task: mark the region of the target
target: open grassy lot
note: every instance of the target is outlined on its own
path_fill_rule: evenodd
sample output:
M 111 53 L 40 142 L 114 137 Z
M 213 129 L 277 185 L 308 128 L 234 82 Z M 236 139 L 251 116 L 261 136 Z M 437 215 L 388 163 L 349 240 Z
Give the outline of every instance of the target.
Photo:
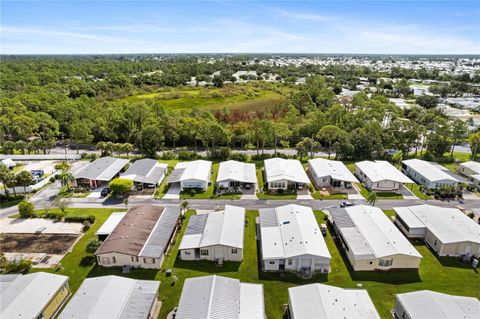
M 434 197 L 425 194 L 420 190 L 420 186 L 417 184 L 410 184 L 406 186 L 412 193 L 420 199 L 430 199 Z
M 179 245 L 189 218 L 194 212 L 188 211 L 184 223 L 173 248 L 167 255 L 161 270 L 133 270 L 128 274 L 122 274 L 120 268 L 82 267 L 78 263 L 85 254 L 85 246 L 89 238 L 93 237 L 95 231 L 112 211 L 104 209 L 70 209 L 68 213 L 81 213 L 97 215 L 97 221 L 93 226 L 76 245 L 73 251 L 62 260 L 63 268 L 58 273 L 69 275 L 72 291 L 77 290 L 83 278 L 106 275 L 118 275 L 141 279 L 153 279 L 161 281 L 160 290 L 160 298 L 163 303 L 159 318 L 163 319 L 178 303 L 185 278 L 215 274 L 239 279 L 243 282 L 260 283 L 264 284 L 265 305 L 268 318 L 282 318 L 283 312 L 282 305 L 288 302 L 288 288 L 297 285 L 318 282 L 346 288 L 356 288 L 359 282 L 369 293 L 382 318 L 391 318 L 390 312 L 393 307 L 396 293 L 427 289 L 453 294 L 480 297 L 480 275 L 467 265 L 463 265 L 450 258 L 438 258 L 421 242 L 413 243 L 423 257 L 419 272 L 395 272 L 387 273 L 365 272 L 352 272 L 348 263 L 329 233 L 326 238 L 327 245 L 332 256 L 331 271 L 328 275 L 317 275 L 305 281 L 292 274 L 281 275 L 273 273 L 264 273 L 259 269 L 258 258 L 258 248 L 255 233 L 255 219 L 258 215 L 258 211 L 248 211 L 244 247 L 244 259 L 242 263 L 225 263 L 223 267 L 216 267 L 213 262 L 199 261 L 182 261 L 177 258 Z M 165 275 L 165 269 L 173 268 L 173 275 L 179 279 L 173 285 L 173 277 Z M 325 214 L 316 210 L 315 214 L 318 222 L 323 224 Z M 392 211 L 385 214 L 391 215 Z
M 161 105 L 168 109 L 173 109 L 177 110 L 197 108 L 212 110 L 218 110 L 223 108 L 249 110 L 266 109 L 285 100 L 285 96 L 272 89 L 255 87 L 251 85 L 235 85 L 221 88 L 210 88 L 173 89 L 168 91 L 144 94 L 134 95 L 117 101 L 137 102 L 152 99 L 159 101 Z

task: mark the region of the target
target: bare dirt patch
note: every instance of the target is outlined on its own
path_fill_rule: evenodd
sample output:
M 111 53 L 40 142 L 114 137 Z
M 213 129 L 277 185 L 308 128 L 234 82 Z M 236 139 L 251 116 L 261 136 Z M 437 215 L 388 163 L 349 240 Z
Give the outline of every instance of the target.
M 33 253 L 60 254 L 65 254 L 75 242 L 80 235 L 64 234 L 12 234 L 0 234 L 0 251 L 4 253 Z

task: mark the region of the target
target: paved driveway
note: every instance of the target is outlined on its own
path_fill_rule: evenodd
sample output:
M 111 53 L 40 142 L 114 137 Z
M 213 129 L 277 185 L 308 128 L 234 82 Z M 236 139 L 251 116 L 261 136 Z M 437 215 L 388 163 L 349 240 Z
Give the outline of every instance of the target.
M 171 186 L 168 190 L 166 194 L 164 195 L 163 199 L 179 199 L 180 197 L 180 187 Z
M 46 228 L 41 233 L 52 234 L 81 234 L 83 226 L 81 223 L 69 223 L 55 222 L 49 219 L 36 218 L 32 219 L 17 219 L 5 218 L 0 220 L 0 228 L 3 233 L 34 233 L 41 228 Z

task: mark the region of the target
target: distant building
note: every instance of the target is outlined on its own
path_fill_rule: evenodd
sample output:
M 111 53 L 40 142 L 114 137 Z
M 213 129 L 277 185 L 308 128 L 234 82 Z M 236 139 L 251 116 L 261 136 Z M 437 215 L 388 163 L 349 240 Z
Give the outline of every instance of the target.
M 470 178 L 474 175 L 479 175 L 480 173 L 480 162 L 471 161 L 467 161 L 469 162 L 460 163 L 458 167 L 457 166 L 457 171 L 467 177 Z
M 114 276 L 104 276 L 102 277 L 86 278 L 78 290 L 69 302 L 58 318 L 59 319 L 91 319 L 118 318 L 153 319 L 158 317 L 159 306 L 158 301 L 158 289 L 161 282 L 152 280 L 138 280 Z
M 213 212 L 191 216 L 179 247 L 179 255 L 181 259 L 186 260 L 234 261 L 242 261 L 243 257 L 243 248 L 245 221 L 245 208 L 226 205 L 224 211 Z
M 288 289 L 289 301 L 289 314 L 291 319 L 324 319 L 333 318 L 372 319 L 381 319 L 366 289 L 344 289 L 329 285 L 315 283 L 294 287 Z
M 241 319 L 265 319 L 265 315 L 263 285 L 259 284 L 242 283 L 236 279 L 213 275 L 203 277 L 189 278 L 185 280 L 178 307 L 176 314 L 175 319 L 214 319 L 218 318 Z
M 167 164 L 160 163 L 155 160 L 151 159 L 140 159 L 131 164 L 127 170 L 122 174 L 120 176 L 121 178 L 131 180 L 133 181 L 135 186 L 143 188 L 148 187 L 157 187 L 161 183 L 165 176 L 167 169 Z
M 367 189 L 375 191 L 398 191 L 403 184 L 408 183 L 412 183 L 414 182 L 402 173 L 390 163 L 386 161 L 380 161 L 364 161 L 355 163 L 355 174 L 360 179 Z
M 395 222 L 404 233 L 410 238 L 423 238 L 427 244 L 441 256 L 480 255 L 480 225 L 467 216 L 459 209 L 433 206 L 429 205 L 419 205 L 407 207 L 395 207 L 396 216 Z
M 276 190 L 280 189 L 285 190 L 291 188 L 295 189 L 299 187 L 306 187 L 310 184 L 310 180 L 299 160 L 276 158 L 272 158 L 264 161 L 264 171 L 265 181 L 269 190 Z
M 355 176 L 350 171 L 341 161 L 336 161 L 320 158 L 316 158 L 308 161 L 308 170 L 315 184 L 318 188 L 329 187 L 333 188 L 346 187 L 351 187 L 351 183 L 359 182 Z
M 121 267 L 125 266 L 158 269 L 161 267 L 165 253 L 169 246 L 176 229 L 180 212 L 179 207 L 163 207 L 151 205 L 133 206 L 121 220 L 96 252 L 98 264 L 105 267 Z
M 4 159 L 0 161 L 0 166 L 4 166 L 10 169 L 11 169 L 16 166 L 15 162 L 12 159 L 8 158 L 6 159 Z
M 461 318 L 468 319 L 480 318 L 480 302 L 477 298 L 458 296 L 426 290 L 422 290 L 401 294 L 397 294 L 395 306 L 393 310 L 393 314 L 396 319 L 422 319 L 426 318 L 445 319 L 457 319 Z
M 219 169 L 216 182 L 217 187 L 227 189 L 243 189 L 249 187 L 253 189 L 257 189 L 257 181 L 255 164 L 251 163 L 243 163 L 238 161 L 230 160 L 229 161 L 221 162 L 219 166 Z
M 395 226 L 384 213 L 382 210 L 376 207 L 364 205 L 343 208 L 331 209 L 329 219 L 332 225 L 336 235 L 340 241 L 350 263 L 354 271 L 379 271 L 403 269 L 418 269 L 422 256 Z
M 34 318 L 49 319 L 54 317 L 70 295 L 69 285 L 67 276 L 52 274 L 44 272 L 38 272 L 24 275 L 0 275 L 0 318 Z
M 74 180 L 72 184 L 75 187 L 81 187 L 96 188 L 106 184 L 114 178 L 119 176 L 120 172 L 127 164 L 130 160 L 111 157 L 101 157 L 90 163 L 80 170 L 72 173 Z
M 412 159 L 408 160 L 404 160 L 402 163 L 402 168 L 406 175 L 413 179 L 414 181 L 428 189 L 439 189 L 445 187 L 450 187 L 457 188 L 459 181 L 454 177 L 438 167 L 429 162 L 423 160 L 417 159 Z
M 331 257 L 320 229 L 313 212 L 310 207 L 292 204 L 273 208 L 259 209 L 260 219 L 260 226 L 261 256 L 262 269 L 266 271 L 290 271 L 303 273 L 307 275 L 317 272 L 328 273 L 330 266 L 330 261 Z
M 175 168 L 169 176 L 168 183 L 170 187 L 178 187 L 182 191 L 186 189 L 192 188 L 197 189 L 207 190 L 211 182 L 211 178 L 212 162 L 203 160 L 197 160 L 190 162 L 181 162 L 176 164 Z

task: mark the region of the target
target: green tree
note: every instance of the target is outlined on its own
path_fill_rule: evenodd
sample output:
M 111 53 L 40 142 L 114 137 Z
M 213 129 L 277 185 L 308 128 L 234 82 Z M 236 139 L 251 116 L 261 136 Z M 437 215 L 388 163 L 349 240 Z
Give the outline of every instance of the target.
M 6 197 L 9 198 L 9 194 L 8 189 L 9 185 L 16 182 L 15 174 L 9 170 L 6 166 L 2 165 L 0 167 L 0 182 L 2 183 Z
M 435 108 L 438 104 L 438 100 L 437 97 L 429 95 L 419 95 L 421 96 L 417 96 L 415 101 L 418 105 L 423 107 L 427 109 Z
M 327 145 L 327 150 L 328 158 L 330 159 L 333 144 L 338 141 L 345 139 L 345 138 L 347 134 L 345 131 L 334 125 L 327 125 L 323 127 L 322 127 L 319 132 L 318 132 L 316 137 L 322 142 L 326 143 Z
M 453 157 L 454 150 L 454 146 L 460 141 L 464 140 L 467 137 L 468 129 L 467 125 L 462 120 L 458 119 L 457 119 L 455 120 L 454 120 L 451 126 L 451 137 L 452 141 L 451 152 L 451 157 Z
M 366 199 L 368 204 L 372 205 L 373 206 L 374 206 L 377 200 L 377 193 L 373 191 L 369 193 Z
M 113 197 L 114 196 L 126 193 L 127 192 L 132 189 L 134 184 L 132 180 L 130 180 L 119 178 L 114 178 L 109 184 L 109 186 L 112 192 Z
M 17 185 L 22 186 L 23 186 L 24 190 L 24 194 L 26 197 L 26 187 L 32 184 L 33 178 L 32 174 L 29 172 L 24 170 L 17 174 L 16 177 Z
M 153 125 L 147 125 L 141 130 L 139 143 L 142 154 L 147 157 L 156 158 L 157 154 L 157 151 L 159 151 L 163 145 L 164 137 L 161 131 L 157 126 Z
M 29 218 L 33 216 L 34 216 L 34 206 L 32 202 L 24 200 L 22 200 L 18 205 L 19 214 L 21 218 Z
M 472 155 L 472 160 L 476 160 L 477 156 L 480 151 L 480 131 L 469 135 L 468 140 L 471 149 Z
M 75 143 L 77 154 L 79 153 L 79 145 L 80 143 L 85 144 L 89 144 L 91 143 L 93 139 L 93 135 L 91 133 L 91 127 L 84 121 L 78 121 L 71 126 L 71 130 L 70 134 L 72 138 Z

